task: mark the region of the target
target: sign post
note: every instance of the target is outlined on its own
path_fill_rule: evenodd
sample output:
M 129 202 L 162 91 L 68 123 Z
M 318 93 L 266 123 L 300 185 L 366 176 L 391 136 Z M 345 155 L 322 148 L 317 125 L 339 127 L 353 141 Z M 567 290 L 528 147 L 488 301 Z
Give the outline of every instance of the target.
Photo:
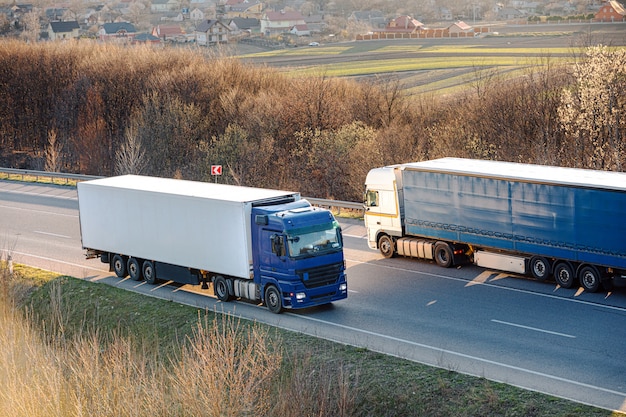
M 217 183 L 217 178 L 222 175 L 222 165 L 211 165 L 211 175 L 214 176 L 215 180 L 215 183 Z

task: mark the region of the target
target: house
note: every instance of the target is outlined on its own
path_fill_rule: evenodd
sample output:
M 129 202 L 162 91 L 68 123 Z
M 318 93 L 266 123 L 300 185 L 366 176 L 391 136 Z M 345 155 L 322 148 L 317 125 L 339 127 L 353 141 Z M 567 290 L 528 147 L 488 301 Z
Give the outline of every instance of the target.
M 62 20 L 62 19 L 64 15 L 67 11 L 67 9 L 63 8 L 47 8 L 45 11 L 45 16 L 48 21 L 57 21 Z
M 598 11 L 595 15 L 595 19 L 599 21 L 606 22 L 617 22 L 626 20 L 626 9 L 617 1 L 612 0 L 604 3 L 602 5 Z
M 448 21 L 453 20 L 453 15 L 451 11 L 448 8 L 444 7 L 440 7 L 437 11 L 437 15 L 440 21 Z
M 358 23 L 367 24 L 374 28 L 384 28 L 386 24 L 386 19 L 384 15 L 381 11 L 377 10 L 373 10 L 369 11 L 356 11 L 352 12 L 348 18 L 348 20 Z
M 225 17 L 229 18 L 238 17 L 255 18 L 259 19 L 262 15 L 263 7 L 263 3 L 257 0 L 227 0 L 224 10 L 225 10 Z
M 58 21 L 54 21 L 49 23 L 48 28 L 48 38 L 53 41 L 58 40 L 77 39 L 79 36 L 80 27 L 77 21 L 70 21 L 64 22 Z
M 152 29 L 151 35 L 155 37 L 164 41 L 184 41 L 186 38 L 186 34 L 180 25 L 158 25 Z
M 526 16 L 525 13 L 517 9 L 510 7 L 503 7 L 503 8 L 499 10 L 497 14 L 497 18 L 500 20 L 510 20 L 523 18 Z
M 215 10 L 216 2 L 207 0 L 191 0 L 189 3 L 189 9 L 192 10 L 196 8 L 204 12 L 206 12 L 210 10 Z
M 117 42 L 121 43 L 132 42 L 133 38 L 137 35 L 137 31 L 135 27 L 131 23 L 125 22 L 117 22 L 113 23 L 106 23 L 101 26 L 98 32 L 98 37 L 100 41 L 107 42 Z
M 425 26 L 422 23 L 415 19 L 409 16 L 405 15 L 391 20 L 387 25 L 384 30 L 385 32 L 402 33 L 413 33 L 417 32 Z
M 311 34 L 323 32 L 327 25 L 324 21 L 323 15 L 319 14 L 312 14 L 304 17 L 305 22 Z
M 162 21 L 167 21 L 180 22 L 184 21 L 184 16 L 182 13 L 173 11 L 175 12 L 169 12 L 163 13 L 160 19 Z
M 228 38 L 230 30 L 228 26 L 217 20 L 207 20 L 200 23 L 196 28 L 194 32 L 196 44 L 203 46 L 209 46 L 228 42 Z
M 227 21 L 227 25 L 230 30 L 230 34 L 234 35 L 239 34 L 243 32 L 254 33 L 260 33 L 260 20 L 253 18 L 247 18 L 237 17 L 231 19 Z
M 303 25 L 295 25 L 288 31 L 291 33 L 297 36 L 310 36 L 311 32 L 306 24 L 301 24 Z
M 289 32 L 291 28 L 297 25 L 303 25 L 306 23 L 301 13 L 297 11 L 286 11 L 282 10 L 278 12 L 270 11 L 264 13 L 260 21 L 261 25 L 261 33 L 267 35 Z
M 195 8 L 191 10 L 190 15 L 190 20 L 195 21 L 200 21 L 205 19 L 205 13 L 201 10 L 199 8 Z
M 33 4 L 27 3 L 20 4 L 16 4 L 14 3 L 11 7 L 12 15 L 13 17 L 18 18 L 19 18 L 24 15 L 33 11 Z
M 523 12 L 528 15 L 529 14 L 535 14 L 540 5 L 538 2 L 532 2 L 525 0 L 513 0 L 508 4 L 512 7 Z M 561 6 L 561 11 L 564 8 Z
M 465 36 L 469 34 L 473 34 L 474 31 L 472 27 L 462 21 L 458 21 L 448 27 L 447 29 L 450 35 L 453 36 L 457 36 L 461 34 Z
M 160 45 L 162 44 L 161 39 L 151 34 L 145 33 L 140 33 L 135 36 L 131 42 L 133 44 L 139 44 L 156 45 Z
M 180 0 L 152 0 L 151 4 L 150 9 L 152 13 L 161 13 L 173 11 L 180 9 Z

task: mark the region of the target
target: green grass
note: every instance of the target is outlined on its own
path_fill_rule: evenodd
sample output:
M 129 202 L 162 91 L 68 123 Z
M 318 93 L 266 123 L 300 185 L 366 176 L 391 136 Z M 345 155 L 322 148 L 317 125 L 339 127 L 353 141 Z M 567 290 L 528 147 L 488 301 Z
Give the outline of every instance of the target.
M 329 63 L 321 65 L 297 65 L 279 67 L 280 71 L 291 77 L 298 78 L 323 75 L 327 77 L 363 77 L 375 75 L 383 77 L 394 76 L 401 77 L 403 88 L 408 95 L 415 96 L 427 94 L 441 96 L 457 94 L 470 88 L 472 82 L 482 69 L 495 69 L 504 76 L 513 77 L 529 67 L 540 67 L 548 62 L 552 65 L 571 62 L 580 51 L 565 47 L 554 48 L 512 47 L 493 48 L 469 43 L 462 45 L 425 45 L 417 43 L 363 42 L 354 42 L 348 45 L 324 45 L 314 48 L 295 48 L 249 55 L 247 57 L 264 57 L 270 62 L 273 57 L 283 58 L 309 56 L 340 56 L 354 54 L 359 55 L 359 59 L 355 61 Z M 398 58 L 381 58 L 381 54 L 397 54 Z
M 539 69 L 546 65 L 568 64 L 582 54 L 583 49 L 572 47 L 549 47 L 503 45 L 498 47 L 477 44 L 469 39 L 461 44 L 440 44 L 422 43 L 418 40 L 411 41 L 400 40 L 396 43 L 389 41 L 355 42 L 338 44 L 328 44 L 315 47 L 291 48 L 254 54 L 243 55 L 242 58 L 264 58 L 271 64 L 272 58 L 280 58 L 283 66 L 277 68 L 289 77 L 300 78 L 313 76 L 338 77 L 399 77 L 403 88 L 409 96 L 448 96 L 467 91 L 475 79 L 468 71 L 477 76 L 482 69 L 494 69 L 506 77 L 516 77 L 527 68 L 531 67 Z M 338 57 L 337 62 L 320 64 L 304 65 L 296 59 L 291 66 L 286 59 L 290 57 L 298 58 L 306 56 Z M 506 38 L 534 38 L 567 36 L 572 34 L 564 32 L 548 33 L 525 33 L 514 35 L 507 35 Z M 343 62 L 338 58 L 356 54 L 359 59 Z M 388 56 L 395 53 L 398 58 Z
M 499 383 L 427 366 L 359 348 L 338 344 L 297 333 L 267 327 L 265 332 L 285 350 L 285 357 L 305 358 L 292 362 L 291 366 L 308 365 L 314 370 L 306 374 L 306 381 L 298 381 L 305 389 L 300 391 L 300 395 L 317 389 L 318 397 L 308 399 L 318 403 L 323 395 L 330 395 L 323 389 L 320 368 L 348 374 L 342 379 L 350 384 L 350 412 L 342 415 L 366 416 L 609 416 L 618 414 Z M 92 332 L 120 336 L 129 335 L 151 356 L 160 351 L 163 362 L 167 361 L 165 353 L 176 355 L 182 340 L 191 336 L 199 317 L 213 316 L 212 312 L 148 297 L 105 285 L 42 272 L 34 268 L 19 267 L 19 275 L 36 284 L 36 288 L 21 305 L 30 307 L 31 317 L 36 317 L 51 327 L 55 309 L 54 300 L 60 300 L 64 317 L 62 321 L 67 336 Z M 173 410 L 162 410 L 162 415 L 179 415 Z M 247 324 L 241 329 L 251 329 Z M 290 372 L 283 367 L 282 373 Z

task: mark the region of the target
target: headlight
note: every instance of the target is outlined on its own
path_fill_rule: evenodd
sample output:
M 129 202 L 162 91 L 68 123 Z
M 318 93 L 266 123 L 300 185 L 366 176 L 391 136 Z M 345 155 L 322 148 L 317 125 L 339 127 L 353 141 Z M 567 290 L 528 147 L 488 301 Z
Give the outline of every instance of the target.
M 306 298 L 306 294 L 303 292 L 298 292 L 300 293 L 296 293 L 296 299 L 298 300 L 302 300 Z
M 343 283 L 341 284 L 340 285 L 339 290 L 342 291 L 346 291 L 347 289 L 347 283 Z

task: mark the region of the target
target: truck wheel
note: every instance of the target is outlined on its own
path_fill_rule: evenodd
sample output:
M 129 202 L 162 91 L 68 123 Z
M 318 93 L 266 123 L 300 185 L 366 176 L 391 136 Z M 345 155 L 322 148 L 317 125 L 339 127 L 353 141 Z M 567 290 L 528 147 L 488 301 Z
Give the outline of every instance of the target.
M 156 272 L 153 262 L 149 261 L 144 261 L 143 264 L 142 271 L 143 277 L 145 282 L 152 285 L 156 284 L 157 281 Z
M 556 281 L 561 287 L 569 289 L 573 286 L 575 278 L 574 272 L 572 267 L 569 263 L 565 262 L 560 262 L 555 266 L 554 273 L 554 277 Z
M 221 276 L 217 276 L 214 280 L 213 284 L 214 286 L 214 292 L 219 301 L 225 302 L 229 301 L 231 298 L 229 291 L 228 284 L 225 278 Z
M 128 275 L 127 270 L 127 262 L 122 255 L 116 254 L 115 256 L 114 254 L 111 264 L 112 264 L 112 268 L 118 278 L 124 278 Z
M 379 238 L 378 245 L 380 251 L 382 255 L 386 258 L 391 258 L 396 255 L 395 250 L 395 245 L 393 240 L 389 235 L 384 235 Z
M 434 249 L 434 254 L 435 260 L 438 265 L 442 267 L 447 268 L 451 266 L 453 262 L 453 255 L 452 251 L 450 247 L 447 243 L 443 242 L 437 242 Z
M 538 280 L 543 281 L 549 277 L 550 273 L 550 265 L 549 261 L 545 258 L 540 256 L 533 256 L 530 261 L 530 270 L 533 277 Z
M 274 285 L 269 285 L 265 292 L 265 303 L 268 309 L 273 313 L 279 314 L 282 310 L 282 298 L 278 290 Z
M 599 290 L 601 283 L 601 276 L 597 268 L 588 265 L 582 268 L 579 272 L 579 279 L 580 283 L 584 289 L 590 292 L 596 292 Z
M 137 281 L 141 280 L 142 277 L 141 268 L 139 261 L 135 258 L 130 258 L 128 259 L 127 268 L 130 279 Z

